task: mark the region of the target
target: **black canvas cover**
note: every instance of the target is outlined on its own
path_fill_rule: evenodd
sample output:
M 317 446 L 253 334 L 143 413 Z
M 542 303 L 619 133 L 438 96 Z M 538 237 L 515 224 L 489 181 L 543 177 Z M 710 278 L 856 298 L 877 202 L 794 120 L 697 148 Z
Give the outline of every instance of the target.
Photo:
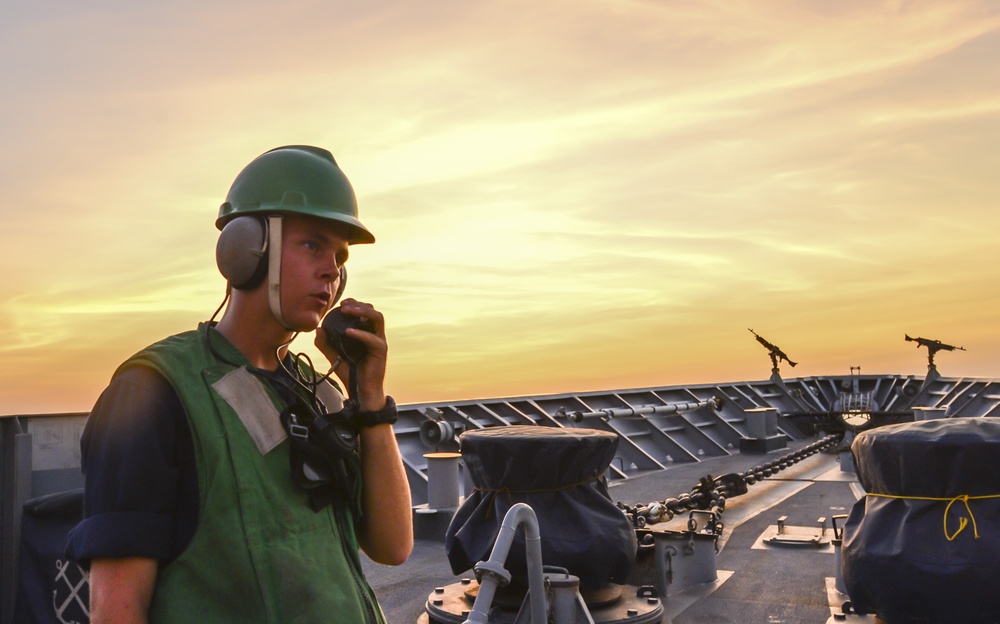
M 83 513 L 83 488 L 28 500 L 23 509 L 20 548 L 19 581 L 13 624 L 86 624 L 89 620 L 89 577 L 76 563 L 66 558 L 63 553 L 68 533 L 81 521 Z
M 636 545 L 634 529 L 622 511 L 609 498 L 604 473 L 616 453 L 618 434 L 598 430 L 529 426 L 510 426 L 467 432 L 460 437 L 463 458 L 476 489 L 458 510 L 446 532 L 446 548 L 453 573 L 459 574 L 488 559 L 505 514 L 515 503 L 522 502 L 532 507 L 539 521 L 543 565 L 563 567 L 580 579 L 582 588 L 598 587 L 608 581 L 623 583 L 635 557 Z M 527 574 L 523 532 L 519 531 L 505 564 L 515 581 L 526 583 Z
M 843 579 L 855 610 L 875 614 L 890 624 L 921 622 L 976 624 L 1000 622 L 1000 420 L 991 418 L 958 418 L 919 421 L 880 427 L 859 434 L 852 445 L 859 481 L 869 495 L 856 503 L 845 525 L 842 564 Z

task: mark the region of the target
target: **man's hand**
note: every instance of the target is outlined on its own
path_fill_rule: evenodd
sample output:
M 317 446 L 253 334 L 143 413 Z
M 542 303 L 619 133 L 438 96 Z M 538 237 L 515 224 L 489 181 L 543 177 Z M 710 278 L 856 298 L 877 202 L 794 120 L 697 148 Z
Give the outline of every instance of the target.
M 385 332 L 384 316 L 370 304 L 348 298 L 341 302 L 340 307 L 345 315 L 369 319 L 374 332 L 355 329 L 348 329 L 347 335 L 363 343 L 367 349 L 367 353 L 358 368 L 358 389 L 360 396 L 352 398 L 358 401 L 360 409 L 364 411 L 376 411 L 382 409 L 385 405 L 384 381 L 387 361 L 387 342 Z M 335 372 L 343 383 L 345 388 L 349 388 L 349 368 L 347 363 L 340 360 L 338 353 L 329 343 L 321 327 L 316 332 L 315 345 L 332 364 L 336 364 Z

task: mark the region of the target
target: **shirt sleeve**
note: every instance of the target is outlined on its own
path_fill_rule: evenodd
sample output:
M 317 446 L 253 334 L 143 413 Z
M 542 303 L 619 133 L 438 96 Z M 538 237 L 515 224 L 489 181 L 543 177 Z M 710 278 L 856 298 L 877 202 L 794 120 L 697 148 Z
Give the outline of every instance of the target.
M 94 557 L 149 557 L 164 561 L 172 560 L 183 550 L 193 533 L 197 515 L 197 481 L 190 427 L 176 391 L 162 375 L 147 366 L 133 366 L 117 375 L 98 400 L 88 419 L 81 441 L 81 460 L 85 476 L 84 519 L 70 534 L 66 551 L 68 556 L 84 564 Z

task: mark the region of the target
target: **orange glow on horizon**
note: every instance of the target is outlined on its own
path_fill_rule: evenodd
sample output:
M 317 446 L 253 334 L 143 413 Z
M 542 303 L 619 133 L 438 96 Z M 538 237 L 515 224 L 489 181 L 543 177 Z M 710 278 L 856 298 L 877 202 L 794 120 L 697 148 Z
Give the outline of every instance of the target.
M 938 354 L 937 366 L 945 376 L 1000 377 L 1000 251 L 996 144 L 1000 138 L 1000 8 L 986 1 L 851 3 L 760 1 L 751 6 L 557 0 L 548 3 L 445 0 L 432 7 L 404 3 L 299 5 L 294 1 L 233 13 L 228 7 L 187 7 L 183 20 L 168 6 L 134 6 L 109 14 L 82 5 L 59 15 L 23 4 L 0 7 L 0 65 L 9 97 L 0 99 L 0 176 L 4 190 L 0 298 L 0 414 L 87 411 L 120 361 L 153 341 L 207 319 L 222 300 L 224 285 L 214 265 L 215 214 L 235 174 L 256 155 L 279 144 L 310 143 L 330 148 L 358 192 L 362 216 L 379 243 L 352 251 L 348 295 L 375 303 L 389 319 L 390 392 L 404 403 L 767 378 L 771 361 L 745 329 L 751 326 L 801 364 L 781 369 L 785 377 L 862 373 L 924 375 L 927 357 L 902 336 L 924 336 L 967 347 L 965 352 Z M 295 346 L 318 358 L 305 336 Z

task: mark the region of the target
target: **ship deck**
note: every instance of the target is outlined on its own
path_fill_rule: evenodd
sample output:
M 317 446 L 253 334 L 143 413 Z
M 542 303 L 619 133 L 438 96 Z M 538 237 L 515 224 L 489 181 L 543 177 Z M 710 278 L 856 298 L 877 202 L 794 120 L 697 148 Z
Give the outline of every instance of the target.
M 749 488 L 749 493 L 729 500 L 723 516 L 725 527 L 719 542 L 718 581 L 692 587 L 665 598 L 663 623 L 677 624 L 747 622 L 821 624 L 835 621 L 870 622 L 874 619 L 853 614 L 842 617 L 842 604 L 849 599 L 834 588 L 835 566 L 833 547 L 781 547 L 764 544 L 761 537 L 775 534 L 778 518 L 785 517 L 786 532 L 802 527 L 818 528 L 818 518 L 826 518 L 827 534 L 831 537 L 830 517 L 848 513 L 856 500 L 864 494 L 851 470 L 842 470 L 836 453 L 818 453 Z M 390 623 L 415 623 L 424 611 L 425 601 L 434 588 L 459 581 L 449 568 L 443 542 L 419 539 L 408 562 L 396 568 L 365 562 L 366 570 Z M 710 459 L 694 465 L 681 465 L 611 484 L 610 493 L 613 501 L 631 504 L 660 500 L 688 491 L 702 476 L 741 472 L 788 451 L 784 449 L 767 455 L 733 455 Z M 806 440 L 790 444 L 791 449 L 805 445 Z
M 770 443 L 779 439 L 793 450 L 811 443 L 819 432 L 845 431 L 846 418 L 862 416 L 873 426 L 930 418 L 1000 417 L 1000 379 L 941 377 L 934 369 L 924 379 L 909 375 L 852 375 L 782 379 L 776 372 L 765 380 L 403 405 L 394 428 L 416 508 L 430 506 L 430 455 L 458 452 L 461 432 L 518 425 L 591 428 L 615 433 L 620 438 L 615 458 L 607 468 L 611 499 L 629 505 L 642 505 L 687 493 L 703 476 L 739 473 L 787 453 L 786 449 L 772 450 Z M 710 582 L 667 587 L 662 622 L 677 624 L 705 622 L 823 623 L 833 621 L 862 622 L 870 619 L 840 613 L 847 597 L 833 590 L 834 558 L 832 548 L 780 548 L 761 543 L 761 535 L 773 533 L 779 517 L 790 527 L 815 527 L 819 519 L 844 514 L 864 495 L 852 472 L 841 471 L 837 454 L 819 453 L 751 487 L 747 494 L 730 499 L 722 519 L 725 525 Z M 0 415 L 0 624 L 10 624 L 19 577 L 21 513 L 28 500 L 82 488 L 78 443 L 88 414 Z M 364 562 L 390 623 L 411 624 L 424 614 L 427 597 L 437 588 L 460 581 L 450 569 L 442 540 L 420 539 L 404 566 L 388 567 Z M 773 450 L 769 455 L 742 453 L 747 441 L 754 444 L 747 451 Z M 47 546 L 61 553 L 61 540 Z M 434 519 L 447 522 L 449 515 L 441 512 Z

